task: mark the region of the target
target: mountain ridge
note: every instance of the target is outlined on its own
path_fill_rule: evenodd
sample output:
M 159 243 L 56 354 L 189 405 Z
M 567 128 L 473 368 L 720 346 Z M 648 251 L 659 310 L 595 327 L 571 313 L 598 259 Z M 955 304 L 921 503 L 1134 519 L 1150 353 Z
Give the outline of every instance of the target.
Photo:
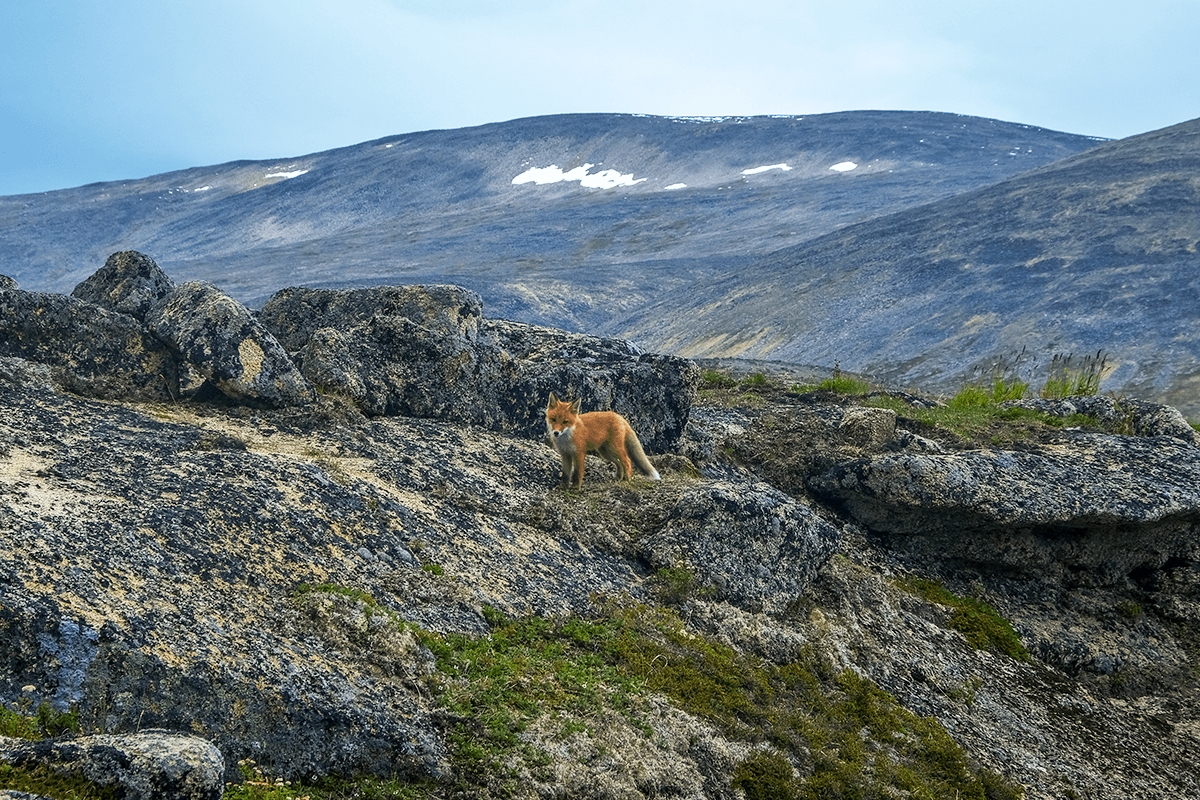
M 540 117 L 456 130 L 405 134 L 291 159 L 243 161 L 45 194 L 1 198 L 0 267 L 31 288 L 65 292 L 112 252 L 128 249 L 147 251 L 182 277 L 214 280 L 243 301 L 262 299 L 285 280 L 257 280 L 243 294 L 234 275 L 278 256 L 277 247 L 310 248 L 315 239 L 340 236 L 319 257 L 359 271 L 340 280 L 363 276 L 362 264 L 333 248 L 341 244 L 405 262 L 408 273 L 453 272 L 472 277 L 455 259 L 441 256 L 447 246 L 481 261 L 563 258 L 575 264 L 669 255 L 668 248 L 689 256 L 776 249 L 776 237 L 734 233 L 740 220 L 763 232 L 761 217 L 784 218 L 789 228 L 803 221 L 792 207 L 797 197 L 782 190 L 802 175 L 825 174 L 830 166 L 868 153 L 877 159 L 903 146 L 908 154 L 905 168 L 920 175 L 919 181 L 890 181 L 889 194 L 866 199 L 878 208 L 909 204 L 936 191 L 951 193 L 962 183 L 991 182 L 1015 171 L 1009 161 L 1041 163 L 1092 144 L 1093 139 L 978 118 L 929 112 L 849 112 L 796 118 L 734 118 L 710 123 L 628 115 L 589 114 Z M 575 169 L 586 164 L 643 178 L 657 170 L 661 178 L 612 191 L 580 189 L 569 182 L 552 185 L 515 185 L 511 181 L 530 168 Z M 810 203 L 842 203 L 840 208 L 805 208 L 812 234 L 865 213 L 862 200 L 824 192 Z M 622 233 L 630 216 L 617 200 L 658 195 L 632 236 Z M 966 180 L 930 163 L 951 153 L 974 156 Z M 741 171 L 789 161 L 790 170 L 746 176 Z M 672 157 L 685 158 L 689 171 L 664 172 Z M 687 179 L 689 196 L 664 190 Z M 377 223 L 388 229 L 355 235 L 347 233 Z M 464 247 L 481 233 L 488 250 Z M 732 209 L 755 208 L 715 226 Z M 730 188 L 742 190 L 733 202 L 718 194 Z M 456 211 L 469 218 L 447 226 Z M 1045 156 L 1029 151 L 1044 146 L 1054 151 Z M 390 277 L 403 278 L 405 270 L 393 266 Z M 880 175 L 872 192 L 890 180 Z M 66 248 L 65 237 L 82 243 Z M 998 128 L 1002 138 L 987 139 Z
M 66 292 L 114 251 L 147 251 L 180 279 L 209 281 L 253 308 L 280 288 L 454 283 L 479 292 L 491 316 L 630 339 L 645 348 L 698 357 L 738 357 L 843 367 L 894 384 L 950 392 L 1021 353 L 1110 353 L 1104 388 L 1176 405 L 1192 416 L 1200 415 L 1191 321 L 1197 215 L 1195 121 L 1115 142 L 969 116 L 930 112 L 862 111 L 809 116 L 690 119 L 592 113 L 529 118 L 462 129 L 404 134 L 290 159 L 243 161 L 51 193 L 0 198 L 0 270 L 28 289 Z

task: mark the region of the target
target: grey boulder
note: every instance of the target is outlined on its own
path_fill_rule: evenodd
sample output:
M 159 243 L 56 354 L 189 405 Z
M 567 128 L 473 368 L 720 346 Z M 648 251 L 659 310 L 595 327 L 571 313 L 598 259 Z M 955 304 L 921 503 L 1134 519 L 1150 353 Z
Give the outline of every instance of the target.
M 219 800 L 224 791 L 225 761 L 219 750 L 206 740 L 165 730 L 155 730 L 123 735 L 100 735 L 32 742 L 14 739 L 0 739 L 0 760 L 15 766 L 45 765 L 60 773 L 80 776 L 100 786 L 117 788 L 127 800 Z
M 1079 432 L 1063 443 L 1026 451 L 984 450 L 949 453 L 899 453 L 874 456 L 841 464 L 809 480 L 808 487 L 844 508 L 857 522 L 874 531 L 889 534 L 896 546 L 1068 580 L 1083 579 L 1103 585 L 1151 574 L 1168 565 L 1200 561 L 1200 450 L 1172 436 L 1130 437 Z
M 134 318 L 73 297 L 0 288 L 0 356 L 13 357 L 47 365 L 51 370 L 56 384 L 66 390 L 82 395 L 105 399 L 166 400 L 178 395 L 179 385 L 177 362 L 171 350 Z
M 837 527 L 820 518 L 812 509 L 767 484 L 753 481 L 709 481 L 687 492 L 672 509 L 664 526 L 640 542 L 640 551 L 655 568 L 682 567 L 696 576 L 701 584 L 714 590 L 734 603 L 752 610 L 779 614 L 802 595 L 837 548 L 841 536 Z
M 258 402 L 271 407 L 296 406 L 311 402 L 314 396 L 313 389 L 274 337 L 254 319 L 246 308 L 212 285 L 198 282 L 189 282 L 181 285 L 170 295 L 152 307 L 145 318 L 147 327 L 222 392 L 233 399 Z
M 479 295 L 456 286 L 406 286 L 334 291 L 291 288 L 275 293 L 261 310 L 258 319 L 299 362 L 302 373 L 321 390 L 348 396 L 368 415 L 409 416 L 469 423 L 492 430 L 533 438 L 544 436 L 543 412 L 550 393 L 582 401 L 583 411 L 614 410 L 628 419 L 649 451 L 661 451 L 677 442 L 687 422 L 700 372 L 690 360 L 641 352 L 626 342 L 483 318 Z
M 72 296 L 116 312 L 127 314 L 141 321 L 153 305 L 170 295 L 175 289 L 174 283 L 151 257 L 135 251 L 123 251 L 110 255 L 103 266 L 87 279 L 76 286 L 72 292 Z

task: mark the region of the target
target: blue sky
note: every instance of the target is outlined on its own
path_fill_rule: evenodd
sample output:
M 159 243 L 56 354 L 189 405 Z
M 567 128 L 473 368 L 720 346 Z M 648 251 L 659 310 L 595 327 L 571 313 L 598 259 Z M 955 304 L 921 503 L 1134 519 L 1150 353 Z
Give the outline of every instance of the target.
M 0 0 L 0 195 L 43 191 L 242 159 L 286 158 L 400 133 L 475 125 L 535 115 L 589 111 L 681 115 L 807 114 L 860 109 L 936 110 L 990 117 L 1094 136 L 1125 137 L 1200 116 L 1200 4 L 1193 0 L 985 1 L 805 0 L 670 0 L 327 0 Z

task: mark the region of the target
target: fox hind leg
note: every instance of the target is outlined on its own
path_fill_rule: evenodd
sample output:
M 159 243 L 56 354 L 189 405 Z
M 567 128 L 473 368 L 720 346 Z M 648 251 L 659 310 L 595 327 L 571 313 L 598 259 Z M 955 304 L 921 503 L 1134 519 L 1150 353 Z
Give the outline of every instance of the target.
M 614 465 L 619 480 L 626 480 L 632 477 L 632 465 L 629 456 L 619 444 L 611 442 L 606 442 L 599 447 L 597 451 L 605 460 Z

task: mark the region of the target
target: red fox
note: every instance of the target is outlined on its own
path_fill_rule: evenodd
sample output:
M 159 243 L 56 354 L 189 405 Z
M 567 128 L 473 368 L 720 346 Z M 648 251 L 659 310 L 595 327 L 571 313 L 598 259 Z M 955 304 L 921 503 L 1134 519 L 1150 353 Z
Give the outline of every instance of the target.
M 634 431 L 623 417 L 612 411 L 580 413 L 580 399 L 572 402 L 561 401 L 551 392 L 546 410 L 547 440 L 562 458 L 563 475 L 560 487 L 581 489 L 586 453 L 592 450 L 617 467 L 619 480 L 631 479 L 633 465 L 653 480 L 660 480 L 660 475 L 649 461 Z

